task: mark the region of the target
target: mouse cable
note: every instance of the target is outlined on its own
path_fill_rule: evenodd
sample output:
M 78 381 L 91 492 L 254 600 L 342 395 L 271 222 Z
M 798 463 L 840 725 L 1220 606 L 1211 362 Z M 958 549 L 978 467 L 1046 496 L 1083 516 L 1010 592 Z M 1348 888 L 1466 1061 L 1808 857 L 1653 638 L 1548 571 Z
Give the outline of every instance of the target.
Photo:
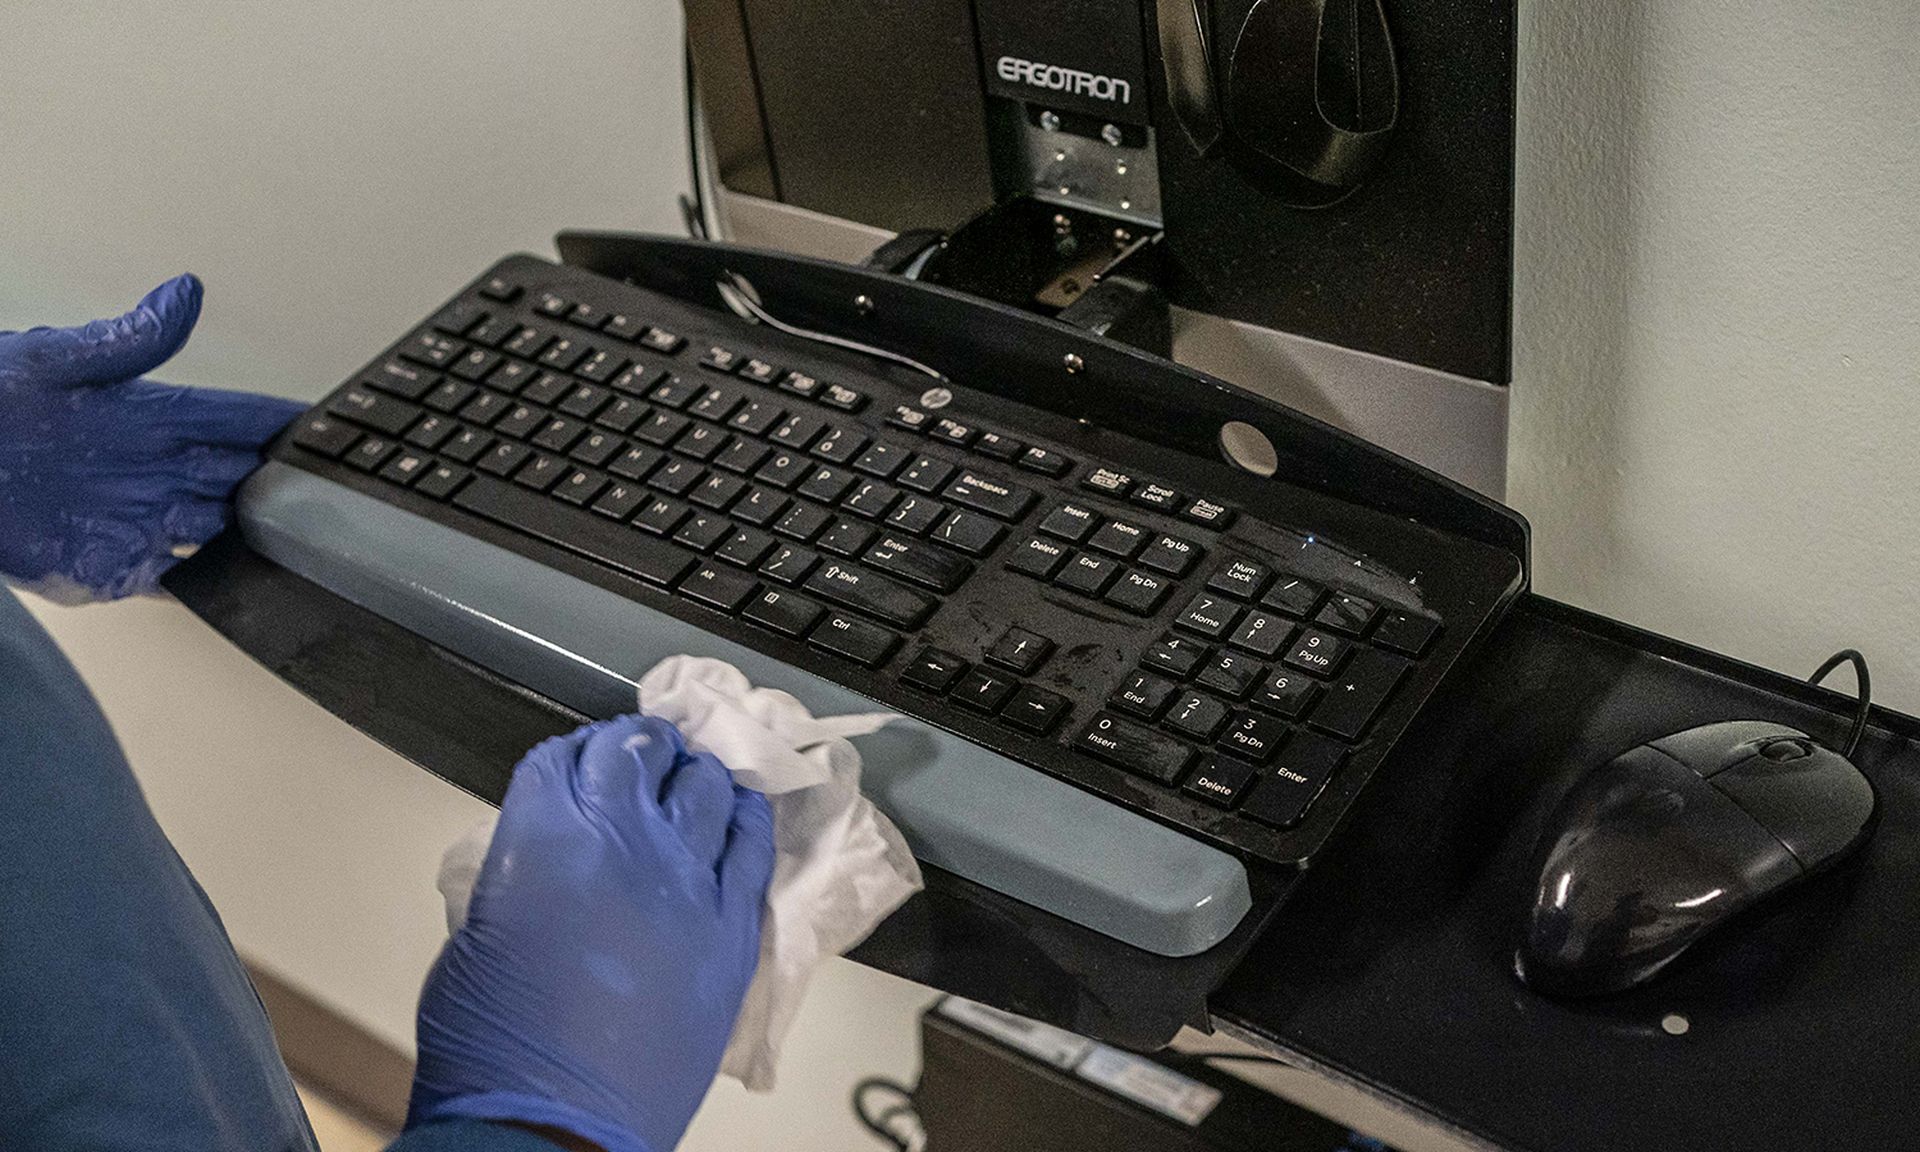
M 1842 663 L 1851 663 L 1855 669 L 1857 685 L 1857 705 L 1853 722 L 1843 754 L 1851 761 L 1860 743 L 1866 727 L 1871 701 L 1870 675 L 1866 660 L 1859 651 L 1849 648 L 1837 652 L 1821 664 L 1808 679 L 1808 683 L 1817 685 Z
M 895 1123 L 902 1119 L 917 1122 L 919 1116 L 913 1105 L 911 1091 L 903 1085 L 882 1077 L 869 1077 L 858 1082 L 852 1092 L 853 1109 L 861 1124 L 874 1134 L 901 1152 L 910 1152 L 914 1145 L 917 1133 L 903 1133 Z M 898 1102 L 876 1114 L 871 1111 L 867 1097 L 875 1091 L 891 1094 L 898 1098 Z

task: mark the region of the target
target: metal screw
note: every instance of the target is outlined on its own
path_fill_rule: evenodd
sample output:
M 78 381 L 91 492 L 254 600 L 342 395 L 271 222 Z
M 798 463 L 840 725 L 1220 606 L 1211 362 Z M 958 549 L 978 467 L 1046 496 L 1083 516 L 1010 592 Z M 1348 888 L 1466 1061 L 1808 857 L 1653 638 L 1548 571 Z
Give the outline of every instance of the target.
M 1690 1021 L 1685 1015 L 1677 1014 L 1667 1014 L 1661 1021 L 1661 1028 L 1669 1035 L 1678 1036 L 1686 1034 L 1690 1028 Z
M 1061 122 L 1058 114 L 1050 110 L 1043 110 L 1039 117 L 1039 125 L 1044 131 L 1053 132 L 1059 130 Z
M 1115 170 L 1117 175 L 1123 176 L 1128 173 L 1128 165 L 1123 161 L 1116 163 Z
M 1117 125 L 1109 123 L 1103 126 L 1101 130 L 1101 137 L 1108 145 L 1119 146 L 1123 139 L 1122 131 Z
M 1067 372 L 1071 374 L 1078 374 L 1084 367 L 1084 361 L 1078 354 L 1069 353 L 1064 356 L 1063 362 Z
M 1066 162 L 1069 156 L 1068 152 L 1064 150 L 1056 150 L 1053 157 L 1055 163 L 1062 163 Z
M 1116 246 L 1123 246 L 1131 242 L 1133 238 L 1130 232 L 1124 228 L 1116 228 L 1113 235 L 1113 240 Z
M 1119 207 L 1123 210 L 1130 210 L 1131 206 L 1130 200 L 1126 199 L 1119 200 Z
M 853 303 L 857 313 L 863 316 L 872 314 L 875 306 L 871 297 L 865 294 L 856 295 Z
M 1071 194 L 1071 188 L 1067 185 L 1063 184 L 1058 187 L 1059 194 L 1064 196 Z

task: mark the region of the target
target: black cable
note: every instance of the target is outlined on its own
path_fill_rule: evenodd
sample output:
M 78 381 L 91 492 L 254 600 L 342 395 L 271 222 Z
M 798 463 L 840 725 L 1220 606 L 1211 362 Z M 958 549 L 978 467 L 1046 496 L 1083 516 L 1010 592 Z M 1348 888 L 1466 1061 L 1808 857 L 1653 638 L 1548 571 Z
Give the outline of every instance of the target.
M 853 1110 L 863 1126 L 901 1152 L 909 1152 L 911 1142 L 886 1126 L 893 1120 L 903 1115 L 917 1118 L 910 1090 L 903 1085 L 882 1077 L 869 1077 L 858 1082 L 852 1090 L 851 1099 Z M 868 1092 L 882 1090 L 896 1094 L 901 1100 L 876 1116 L 869 1113 L 866 1098 Z
M 1860 652 L 1851 648 L 1838 651 L 1821 664 L 1808 679 L 1808 683 L 1817 685 L 1842 663 L 1851 663 L 1855 669 L 1857 685 L 1857 705 L 1854 719 L 1843 754 L 1849 759 L 1853 757 L 1864 734 L 1871 704 L 1871 692 L 1870 675 L 1867 662 Z
M 697 141 L 698 126 L 696 117 L 694 64 L 690 41 L 685 44 L 683 74 L 686 129 L 691 197 L 683 194 L 678 198 L 685 226 L 692 238 L 704 240 L 711 238 L 707 235 L 704 198 Z

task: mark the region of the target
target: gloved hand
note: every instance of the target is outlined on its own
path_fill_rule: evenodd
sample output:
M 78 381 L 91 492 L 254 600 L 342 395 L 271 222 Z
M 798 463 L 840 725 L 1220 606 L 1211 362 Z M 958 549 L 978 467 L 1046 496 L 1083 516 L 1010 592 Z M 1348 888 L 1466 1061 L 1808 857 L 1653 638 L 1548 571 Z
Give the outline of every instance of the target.
M 186 341 L 201 311 L 201 282 L 188 274 L 162 284 L 124 316 L 75 328 L 0 332 L 0 575 L 61 600 L 111 599 L 155 590 L 159 576 L 176 561 L 175 549 L 203 544 L 227 523 L 232 490 L 260 463 L 260 448 L 303 407 L 291 401 L 248 393 L 173 387 L 138 378 L 170 358 Z
M 418 1062 L 407 1126 L 458 1116 L 559 1128 L 614 1152 L 670 1152 L 711 1084 L 757 961 L 763 902 L 774 864 L 772 814 L 762 794 L 736 786 L 726 768 L 708 754 L 688 754 L 676 729 L 659 719 L 625 716 L 540 743 L 517 766 L 463 926 L 449 941 L 427 979 L 418 1016 Z

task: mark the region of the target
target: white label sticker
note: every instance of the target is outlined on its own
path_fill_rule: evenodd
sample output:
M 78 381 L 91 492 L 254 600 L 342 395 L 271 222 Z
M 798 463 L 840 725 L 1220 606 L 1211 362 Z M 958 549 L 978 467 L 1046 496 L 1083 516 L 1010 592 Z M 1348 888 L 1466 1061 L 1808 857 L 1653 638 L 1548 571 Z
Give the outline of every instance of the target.
M 1065 1030 L 998 1010 L 969 1000 L 951 996 L 941 1000 L 937 1010 L 943 1015 L 1043 1062 L 1064 1070 L 1071 1070 L 1096 1045 L 1090 1040 Z
M 1116 1094 L 1192 1127 L 1198 1125 L 1224 1098 L 1219 1090 L 1145 1058 L 1101 1045 L 1094 1045 L 1076 1070 L 1079 1076 Z

